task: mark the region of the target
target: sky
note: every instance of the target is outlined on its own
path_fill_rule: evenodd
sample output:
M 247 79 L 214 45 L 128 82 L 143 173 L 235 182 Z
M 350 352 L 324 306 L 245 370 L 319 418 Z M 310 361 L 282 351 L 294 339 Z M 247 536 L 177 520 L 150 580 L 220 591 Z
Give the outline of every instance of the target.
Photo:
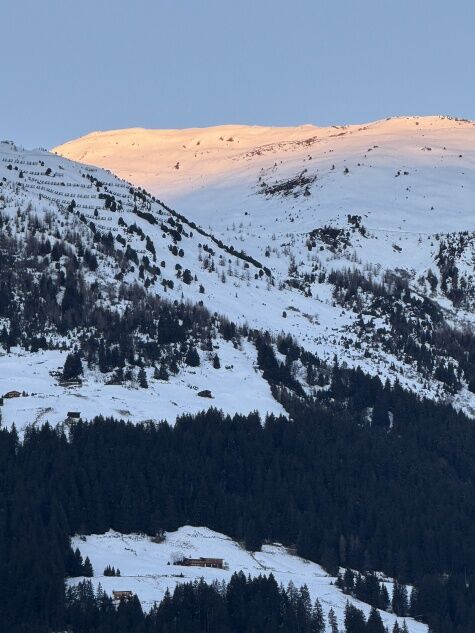
M 413 114 L 442 114 L 475 119 L 475 3 L 471 0 L 206 0 L 2 0 L 0 20 L 0 139 L 12 140 L 24 146 L 49 148 L 92 131 L 132 127 L 165 128 L 195 127 L 230 123 L 277 125 L 362 123 L 391 116 Z

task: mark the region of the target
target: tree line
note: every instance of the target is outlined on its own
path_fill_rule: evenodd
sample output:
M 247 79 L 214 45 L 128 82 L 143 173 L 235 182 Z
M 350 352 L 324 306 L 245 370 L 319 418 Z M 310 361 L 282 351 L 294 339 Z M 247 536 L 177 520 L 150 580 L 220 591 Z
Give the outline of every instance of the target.
M 65 621 L 70 629 L 76 633 L 200 633 L 322 633 L 328 630 L 334 633 L 408 633 L 407 624 L 395 622 L 391 629 L 386 628 L 377 609 L 373 608 L 367 619 L 361 610 L 348 602 L 345 609 L 344 621 L 339 623 L 332 608 L 326 616 L 319 599 L 312 603 L 307 585 L 297 589 L 292 582 L 285 588 L 277 583 L 273 575 L 250 578 L 241 572 L 233 574 L 228 584 L 215 581 L 209 585 L 202 580 L 178 585 L 172 593 L 167 590 L 163 599 L 144 615 L 137 596 L 121 601 L 116 607 L 110 597 L 100 588 L 95 592 L 90 581 L 84 581 L 66 591 Z

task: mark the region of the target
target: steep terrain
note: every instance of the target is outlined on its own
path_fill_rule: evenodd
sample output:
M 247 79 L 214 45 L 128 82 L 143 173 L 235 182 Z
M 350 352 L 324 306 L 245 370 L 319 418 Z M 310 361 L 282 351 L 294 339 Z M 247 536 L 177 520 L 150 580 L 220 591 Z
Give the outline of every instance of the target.
M 329 362 L 334 355 L 350 365 L 360 365 L 364 370 L 402 383 L 432 397 L 448 399 L 473 414 L 475 352 L 473 330 L 475 239 L 475 123 L 444 117 L 404 117 L 359 126 L 278 128 L 224 126 L 215 128 L 165 131 L 136 129 L 94 133 L 54 149 L 60 155 L 107 168 L 155 194 L 228 245 L 246 252 L 269 269 L 268 283 L 244 292 L 232 265 L 225 268 L 236 287 L 235 303 L 223 302 L 220 291 L 209 296 L 210 306 L 254 327 L 289 332 L 303 346 Z
M 258 370 L 256 348 L 244 340 L 231 323 L 204 310 L 203 302 L 217 313 L 232 315 L 239 302 L 251 322 L 253 291 L 265 293 L 270 279 L 258 262 L 231 249 L 176 216 L 144 192 L 99 169 L 85 167 L 41 150 L 26 151 L 6 142 L 0 145 L 1 300 L 1 341 L 4 353 L 0 367 L 0 393 L 20 392 L 21 397 L 4 399 L 3 423 L 24 425 L 63 422 L 70 410 L 88 419 L 99 413 L 137 421 L 166 418 L 172 421 L 181 413 L 197 411 L 211 404 L 228 412 L 283 412 Z M 82 371 L 62 371 L 69 353 L 79 352 L 82 359 Z M 232 266 L 237 280 L 225 283 L 226 272 Z M 252 387 L 237 395 L 235 385 L 251 383 Z

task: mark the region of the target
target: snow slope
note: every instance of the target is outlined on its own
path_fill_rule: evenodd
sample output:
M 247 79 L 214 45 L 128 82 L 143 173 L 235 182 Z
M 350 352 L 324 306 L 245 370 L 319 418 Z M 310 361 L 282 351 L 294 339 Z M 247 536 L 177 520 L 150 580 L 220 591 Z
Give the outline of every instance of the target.
M 175 532 L 166 533 L 165 541 L 159 544 L 153 543 L 149 537 L 135 534 L 125 535 L 112 531 L 101 535 L 77 536 L 72 539 L 73 548 L 78 547 L 84 559 L 87 555 L 92 563 L 94 574 L 92 581 L 96 589 L 100 583 L 105 591 L 110 594 L 115 590 L 130 590 L 137 594 L 145 610 L 151 609 L 153 603 L 162 599 L 167 588 L 172 592 L 177 584 L 203 578 L 208 582 L 229 580 L 234 572 L 242 571 L 247 575 L 253 576 L 273 574 L 278 582 L 286 586 L 291 582 L 297 587 L 307 584 L 313 602 L 317 597 L 321 601 L 325 616 L 332 607 L 338 619 L 342 624 L 345 605 L 348 599 L 368 615 L 369 606 L 342 593 L 334 584 L 335 578 L 330 576 L 318 565 L 288 553 L 286 549 L 278 544 L 264 545 L 260 552 L 248 552 L 230 538 L 204 527 L 183 526 Z M 185 567 L 173 563 L 181 557 L 222 557 L 230 568 L 223 570 L 218 569 Z M 408 618 L 407 622 L 410 633 L 426 633 L 427 626 Z M 108 564 L 121 570 L 121 577 L 102 576 L 102 572 Z M 381 612 L 384 623 L 392 628 L 396 617 L 389 613 Z M 75 578 L 68 581 L 74 584 L 83 579 Z
M 291 301 L 289 291 L 284 296 L 266 291 L 269 283 L 260 266 L 228 252 L 212 239 L 179 220 L 160 203 L 104 170 L 86 167 L 40 150 L 27 151 L 8 142 L 0 143 L 0 212 L 8 223 L 8 231 L 20 241 L 28 241 L 29 220 L 38 217 L 49 222 L 51 241 L 63 239 L 68 243 L 68 235 L 80 235 L 82 246 L 94 249 L 95 235 L 111 233 L 118 251 L 133 250 L 139 263 L 147 256 L 159 270 L 159 275 L 148 269 L 140 277 L 138 266 L 133 262 L 121 271 L 113 257 L 107 258 L 97 250 L 98 268 L 93 272 L 84 269 L 86 279 L 117 291 L 121 282 L 130 285 L 139 283 L 150 292 L 169 300 L 202 302 L 212 310 L 229 316 L 242 323 L 249 322 L 260 328 L 268 321 L 268 308 L 273 315 L 282 315 L 282 305 Z M 213 406 L 229 413 L 246 413 L 256 410 L 262 414 L 283 412 L 282 407 L 272 397 L 269 386 L 256 366 L 256 349 L 244 341 L 237 348 L 216 334 L 213 340 L 213 353 L 219 353 L 221 370 L 213 369 L 210 354 L 202 353 L 201 366 L 195 369 L 182 367 L 179 374 L 166 382 L 152 380 L 149 367 L 149 388 L 146 392 L 129 386 L 105 385 L 106 377 L 94 371 L 87 372 L 82 386 L 64 389 L 50 373 L 61 369 L 66 355 L 60 351 L 28 353 L 13 348 L 9 354 L 0 354 L 0 395 L 12 390 L 25 391 L 29 396 L 4 401 L 3 419 L 5 425 L 15 423 L 22 428 L 27 424 L 46 422 L 57 423 L 64 420 L 68 410 L 80 411 L 84 420 L 100 413 L 137 421 L 166 419 L 172 422 L 183 413 L 191 413 Z M 261 310 L 255 300 L 257 294 L 269 295 L 269 305 L 263 301 Z M 49 336 L 50 342 L 70 347 L 73 342 Z M 191 281 L 186 284 L 178 274 L 187 269 L 192 272 Z M 212 399 L 197 397 L 200 390 L 211 390 Z M 205 270 L 203 259 L 213 260 L 213 265 Z M 117 297 L 117 310 L 123 310 L 124 306 Z M 153 257 L 145 237 L 156 251 Z
M 55 148 L 54 152 L 75 160 L 104 167 L 161 197 L 171 205 L 186 211 L 188 217 L 221 232 L 233 222 L 247 222 L 246 210 L 254 226 L 288 232 L 308 231 L 327 221 L 346 221 L 346 213 L 358 213 L 364 216 L 369 230 L 380 233 L 394 232 L 394 241 L 407 239 L 407 233 L 428 234 L 475 229 L 473 200 L 475 192 L 475 123 L 442 117 L 402 117 L 361 125 L 320 128 L 309 125 L 293 128 L 230 126 L 183 130 L 155 130 L 133 129 L 93 133 Z M 261 185 L 260 176 L 268 185 L 304 171 L 316 178 L 310 189 L 312 195 L 290 200 L 254 195 Z M 394 263 L 406 265 L 408 256 L 417 258 L 418 254 L 409 252 L 393 259 Z M 294 222 L 288 220 L 293 213 Z
M 0 354 L 0 395 L 15 390 L 25 394 L 17 398 L 5 399 L 2 409 L 2 423 L 6 428 L 14 424 L 20 432 L 28 425 L 39 426 L 47 422 L 53 425 L 64 423 L 69 411 L 80 412 L 82 419 L 91 419 L 99 415 L 135 422 L 168 420 L 172 424 L 180 415 L 197 413 L 212 406 L 228 414 L 258 412 L 264 417 L 268 413 L 285 414 L 282 406 L 273 399 L 268 383 L 264 380 L 256 366 L 256 349 L 247 342 L 243 342 L 241 349 L 237 350 L 229 343 L 221 341 L 219 351 L 222 365 L 219 371 L 213 368 L 211 360 L 201 352 L 201 366 L 194 368 L 184 366 L 177 375 L 171 375 L 168 381 L 154 380 L 151 368 L 147 369 L 148 390 L 141 389 L 134 385 L 106 385 L 106 377 L 97 371 L 87 370 L 81 385 L 70 387 L 61 386 L 54 374 L 63 367 L 67 352 L 58 350 L 27 352 L 15 347 L 9 354 Z M 211 390 L 212 399 L 200 397 L 198 393 L 203 390 Z M 240 385 L 239 397 L 236 393 L 236 385 Z
M 355 312 L 335 303 L 332 286 L 317 276 L 347 269 L 357 269 L 369 278 L 381 283 L 387 271 L 408 282 L 413 294 L 437 304 L 449 325 L 474 332 L 475 315 L 475 122 L 438 116 L 393 118 L 368 124 L 322 128 L 308 125 L 292 128 L 229 126 L 182 130 L 152 130 L 136 129 L 96 132 L 53 149 L 56 153 L 82 162 L 103 166 L 160 196 L 171 206 L 234 247 L 244 250 L 270 268 L 278 293 L 252 288 L 251 296 L 239 289 L 236 317 L 275 331 L 286 330 L 308 349 L 329 360 L 335 353 L 341 360 L 392 380 L 396 374 L 405 385 L 433 397 L 440 391 L 438 381 L 424 380 L 415 364 L 402 355 L 387 352 L 377 343 L 367 341 L 355 324 L 359 316 L 390 332 L 388 314 L 375 314 L 372 306 Z M 452 401 L 472 415 L 475 411 L 473 397 L 464 384 Z M 231 305 L 215 295 L 210 299 L 219 309 L 229 313 Z M 463 299 L 455 305 L 450 290 L 455 282 L 462 291 Z M 253 309 L 251 316 L 245 306 L 250 301 Z M 433 274 L 435 288 L 428 282 Z

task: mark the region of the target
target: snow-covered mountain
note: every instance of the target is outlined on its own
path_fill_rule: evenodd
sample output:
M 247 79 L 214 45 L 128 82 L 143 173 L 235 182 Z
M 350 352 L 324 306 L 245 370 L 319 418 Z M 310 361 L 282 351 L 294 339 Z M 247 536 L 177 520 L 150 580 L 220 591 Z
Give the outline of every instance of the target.
M 131 131 L 92 135 L 76 142 L 94 146 L 71 160 L 75 142 L 52 153 L 0 142 L 0 397 L 1 425 L 20 428 L 64 423 L 57 434 L 46 428 L 25 433 L 25 447 L 39 435 L 53 435 L 65 464 L 73 436 L 95 426 L 75 422 L 101 415 L 115 418 L 95 424 L 123 432 L 166 434 L 197 427 L 197 419 L 180 421 L 172 431 L 167 425 L 133 427 L 115 422 L 119 418 L 135 422 L 168 420 L 214 407 L 228 413 L 282 414 L 291 420 L 269 418 L 261 428 L 258 416 L 224 418 L 210 410 L 224 428 L 255 429 L 306 428 L 307 417 L 330 445 L 343 428 L 331 467 L 343 471 L 339 450 L 354 447 L 349 430 L 361 431 L 365 457 L 345 469 L 356 485 L 354 498 L 336 481 L 343 525 L 350 502 L 359 505 L 360 467 L 372 462 L 372 434 L 378 440 L 375 463 L 366 479 L 394 483 L 393 455 L 404 455 L 423 464 L 401 488 L 414 491 L 418 503 L 425 498 L 414 482 L 439 490 L 447 476 L 449 494 L 464 511 L 465 485 L 456 447 L 449 445 L 447 454 L 419 454 L 420 430 L 434 427 L 451 439 L 452 426 L 468 438 L 463 417 L 378 382 L 400 383 L 418 394 L 449 403 L 475 417 L 474 225 L 475 126 L 469 122 L 437 118 L 389 120 L 361 127 L 322 129 L 307 127 L 283 130 L 231 127 L 206 130 L 157 132 Z M 300 529 L 266 538 L 251 513 L 232 535 L 244 539 L 248 552 L 224 534 L 189 526 L 156 538 L 113 532 L 73 537 L 73 544 L 94 563 L 93 586 L 135 591 L 146 608 L 185 578 L 227 579 L 233 571 L 272 573 L 282 582 L 308 583 L 311 595 L 342 618 L 346 599 L 357 604 L 355 594 L 347 598 L 323 569 L 276 544 L 259 545 L 275 537 L 336 572 L 350 551 L 360 569 L 399 573 L 393 561 L 373 566 L 353 526 L 327 528 L 318 550 L 309 547 L 314 535 Z M 443 497 L 430 517 L 426 506 L 378 503 L 363 528 L 379 537 L 375 553 L 387 548 L 389 525 L 422 517 L 430 529 L 446 511 Z M 175 552 L 221 555 L 229 562 L 229 570 L 176 570 Z M 307 492 L 302 486 L 302 508 L 295 504 L 301 526 L 332 515 L 337 494 L 330 493 L 326 511 L 305 508 Z M 272 483 L 288 468 L 301 478 L 300 437 L 291 461 L 272 461 Z M 462 532 L 470 510 L 443 526 L 442 536 Z M 123 529 L 112 515 L 91 530 Z M 106 476 L 113 482 L 129 460 L 119 460 Z M 56 505 L 84 484 L 54 492 Z M 123 575 L 102 577 L 103 565 L 120 566 Z M 130 531 L 155 530 L 155 521 L 144 524 L 135 519 Z M 132 476 L 127 498 L 138 497 L 145 478 L 135 489 Z M 195 520 L 187 515 L 167 526 L 170 530 Z M 426 625 L 408 620 L 409 631 L 426 631 Z M 414 416 L 415 438 L 403 432 Z M 240 448 L 230 438 L 230 449 L 241 461 Z M 382 618 L 390 626 L 396 617 L 383 611 Z M 90 572 L 79 562 L 72 574 Z M 394 494 L 392 487 L 383 487 L 381 498 Z M 305 455 L 320 468 L 313 449 Z M 75 530 L 84 533 L 89 529 L 77 521 Z M 432 542 L 427 527 L 420 539 Z M 223 531 L 215 516 L 209 525 Z M 18 435 L 11 431 L 13 454 Z M 424 550 L 429 561 L 436 548 Z M 391 593 L 391 579 L 381 578 Z M 148 437 L 142 455 L 148 459 Z M 253 471 L 256 451 L 250 447 Z M 293 517 L 294 499 L 286 511 Z
M 335 354 L 350 365 L 360 365 L 367 372 L 399 380 L 420 392 L 447 399 L 473 413 L 474 306 L 475 222 L 475 122 L 441 117 L 403 117 L 358 126 L 277 128 L 234 126 L 184 130 L 127 130 L 96 132 L 54 149 L 56 153 L 81 162 L 102 166 L 148 190 L 227 245 L 246 252 L 271 271 L 264 284 L 244 283 L 232 264 L 224 266 L 234 297 L 223 287 L 211 290 L 205 299 L 210 307 L 255 327 L 288 332 L 303 346 L 329 361 Z

